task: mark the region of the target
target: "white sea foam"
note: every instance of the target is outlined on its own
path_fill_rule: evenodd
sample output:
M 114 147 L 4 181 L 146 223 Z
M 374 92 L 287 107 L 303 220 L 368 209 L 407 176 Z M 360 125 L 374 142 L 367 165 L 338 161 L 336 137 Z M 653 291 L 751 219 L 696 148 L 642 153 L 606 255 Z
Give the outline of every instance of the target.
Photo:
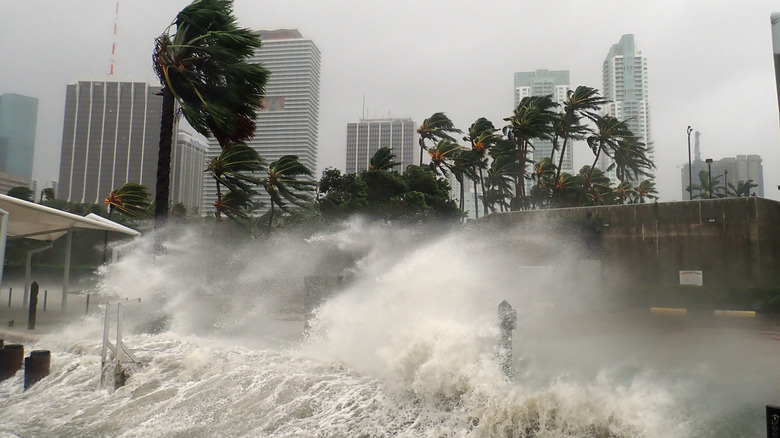
M 304 239 L 292 237 L 223 248 L 191 231 L 168 243 L 167 255 L 151 257 L 151 241 L 144 241 L 117 264 L 105 270 L 100 286 L 105 294 L 142 299 L 140 304 L 126 304 L 127 344 L 145 365 L 134 369 L 125 386 L 114 391 L 98 388 L 102 322 L 99 316 L 84 318 L 30 347 L 52 349 L 51 375 L 24 392 L 21 374 L 0 384 L 0 434 L 47 437 L 62 436 L 319 437 L 683 437 L 696 436 L 699 425 L 681 406 L 680 381 L 670 382 L 649 365 L 630 367 L 616 360 L 599 364 L 596 374 L 558 372 L 562 369 L 576 370 L 580 363 L 544 352 L 530 336 L 535 328 L 554 338 L 550 312 L 538 316 L 532 303 L 562 294 L 537 278 L 522 278 L 533 270 L 517 270 L 516 257 L 494 249 L 500 246 L 490 236 L 471 230 L 433 231 L 369 225 L 356 219 L 337 231 Z M 347 267 L 331 274 L 345 274 L 353 279 L 317 310 L 309 338 L 303 340 L 303 278 L 333 268 L 335 259 L 351 261 Z M 496 359 L 496 307 L 505 297 L 520 310 L 520 320 L 515 339 L 515 381 L 506 380 Z

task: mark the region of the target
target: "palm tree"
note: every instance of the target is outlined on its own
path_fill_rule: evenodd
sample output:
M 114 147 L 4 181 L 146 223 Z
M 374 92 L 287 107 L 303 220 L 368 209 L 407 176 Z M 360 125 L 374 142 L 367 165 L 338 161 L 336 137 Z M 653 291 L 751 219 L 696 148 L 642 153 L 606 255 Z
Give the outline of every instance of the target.
M 501 154 L 494 157 L 487 171 L 487 176 L 485 182 L 486 190 L 483 196 L 484 203 L 490 208 L 491 212 L 496 212 L 496 203 L 499 211 L 506 211 L 510 206 L 510 199 L 513 198 L 512 188 L 512 184 L 517 173 L 517 164 L 513 157 L 505 154 Z
M 591 173 L 594 170 L 602 153 L 612 157 L 612 152 L 620 147 L 619 143 L 636 138 L 628 127 L 626 121 L 621 121 L 610 115 L 598 116 L 594 121 L 596 126 L 595 132 L 587 138 L 587 142 L 595 156 L 593 163 L 589 169 Z
M 420 158 L 419 165 L 422 166 L 423 154 L 423 150 L 427 150 L 425 143 L 426 139 L 435 143 L 439 140 L 446 139 L 455 142 L 455 140 L 449 133 L 461 133 L 462 131 L 454 127 L 453 123 L 443 112 L 437 112 L 430 117 L 424 120 L 416 132 L 420 135 L 419 141 L 420 151 Z
M 392 153 L 392 149 L 388 147 L 382 147 L 377 150 L 374 154 L 370 160 L 369 166 L 369 170 L 383 170 L 387 171 L 392 170 L 393 167 L 399 164 L 399 163 L 395 161 L 396 156 Z
M 248 29 L 237 27 L 230 0 L 195 0 L 181 11 L 173 21 L 156 40 L 153 55 L 153 67 L 163 86 L 160 141 L 155 199 L 155 219 L 164 224 L 168 210 L 170 163 L 175 101 L 191 126 L 198 132 L 207 137 L 214 136 L 224 150 L 234 144 L 254 137 L 256 112 L 261 108 L 269 73 L 261 65 L 247 62 L 261 44 L 259 36 Z
M 530 177 L 535 184 L 532 188 L 532 202 L 536 207 L 540 207 L 551 198 L 551 191 L 553 183 L 556 179 L 556 166 L 552 163 L 552 159 L 549 157 L 545 157 L 533 165 L 533 172 Z
M 729 188 L 726 195 L 733 197 L 745 197 L 750 196 L 750 189 L 759 186 L 754 183 L 752 179 L 745 181 L 740 180 L 735 186 L 732 182 L 728 184 Z
M 431 161 L 430 163 L 430 167 L 437 175 L 440 171 L 443 176 L 447 176 L 447 160 L 451 160 L 456 152 L 463 148 L 453 141 L 446 139 L 441 139 L 436 144 L 434 148 L 429 148 L 427 151 Z
M 658 199 L 657 192 L 653 178 L 643 180 L 635 189 L 636 195 L 636 199 L 638 203 L 645 203 L 645 198 L 656 200 Z
M 609 203 L 608 200 L 613 191 L 611 187 L 611 182 L 601 169 L 588 166 L 583 166 L 579 172 L 580 180 L 582 183 L 582 191 L 580 195 L 580 200 L 579 205 L 601 205 Z
M 516 158 L 520 172 L 515 178 L 515 208 L 525 204 L 525 180 L 526 166 L 529 149 L 532 148 L 532 139 L 538 139 L 545 140 L 550 139 L 553 132 L 552 125 L 556 114 L 554 109 L 559 105 L 553 101 L 550 96 L 527 96 L 522 99 L 510 117 L 503 119 L 509 123 L 504 128 L 505 135 L 515 142 Z
M 631 183 L 627 181 L 622 181 L 613 191 L 613 195 L 615 200 L 617 204 L 625 204 L 631 201 L 635 196 L 636 192 Z
M 265 169 L 265 162 L 254 149 L 243 143 L 234 144 L 230 149 L 222 151 L 220 155 L 212 158 L 207 163 L 206 170 L 215 181 L 217 198 L 215 202 L 215 217 L 217 221 L 221 221 L 221 214 L 225 212 L 228 217 L 235 218 L 244 216 L 235 214 L 239 205 L 246 207 L 252 195 L 256 193 L 254 187 L 262 183 L 261 177 L 257 174 Z M 225 195 L 230 194 L 230 203 L 223 202 L 222 186 L 227 189 Z
M 273 221 L 276 206 L 285 211 L 288 202 L 298 205 L 302 205 L 310 200 L 312 192 L 316 186 L 316 182 L 312 180 L 298 178 L 302 176 L 311 176 L 312 172 L 304 165 L 299 160 L 297 156 L 291 155 L 285 155 L 270 164 L 266 170 L 267 176 L 262 183 L 266 191 L 270 195 L 271 201 L 271 207 L 269 217 L 268 228 L 270 232 Z
M 108 218 L 110 221 L 115 210 L 131 218 L 138 219 L 145 217 L 149 214 L 150 207 L 150 197 L 149 190 L 143 185 L 136 183 L 125 183 L 120 187 L 111 191 L 103 202 L 108 206 Z M 108 231 L 104 231 L 103 263 L 106 263 L 107 259 Z
M 553 148 L 550 158 L 553 159 L 557 146 L 557 138 L 562 136 L 563 140 L 560 152 L 560 155 L 555 176 L 557 178 L 560 174 L 567 146 L 569 139 L 583 139 L 588 130 L 586 126 L 581 124 L 582 116 L 594 121 L 598 117 L 597 113 L 600 109 L 602 105 L 610 101 L 598 95 L 598 90 L 585 86 L 579 86 L 574 90 L 569 90 L 567 94 L 567 98 L 563 105 L 563 111 L 560 117 L 559 124 L 560 128 L 557 135 L 553 138 Z
M 485 189 L 483 170 L 487 168 L 487 157 L 492 147 L 501 137 L 495 134 L 497 130 L 492 122 L 481 116 L 469 128 L 467 134 L 462 140 L 471 142 L 471 151 L 475 156 L 474 163 L 476 167 L 475 174 L 478 174 L 479 182 L 479 187 L 484 197 Z M 478 204 L 478 185 L 474 184 L 475 214 L 477 218 L 479 217 Z M 488 208 L 483 197 L 483 211 L 486 216 Z
M 449 163 L 446 165 L 458 182 L 460 191 L 459 204 L 460 211 L 465 211 L 465 180 L 467 179 L 473 182 L 478 178 L 476 172 L 477 164 L 480 158 L 474 151 L 462 147 L 451 154 Z M 478 216 L 478 213 L 474 213 Z
M 720 176 L 712 176 L 712 179 L 710 183 L 710 173 L 706 170 L 700 170 L 698 174 L 699 179 L 698 184 L 694 184 L 692 188 L 691 193 L 695 190 L 699 192 L 692 196 L 695 198 L 709 199 L 713 196 L 710 192 L 710 186 L 717 188 L 719 184 L 719 180 Z M 688 190 L 688 187 L 685 188 Z
M 613 161 L 609 168 L 615 170 L 616 178 L 621 181 L 636 181 L 643 176 L 651 176 L 651 170 L 655 168 L 654 163 L 648 158 L 647 153 L 648 152 L 643 143 L 639 142 L 637 137 L 624 137 L 624 141 L 618 141 L 611 153 L 611 157 Z

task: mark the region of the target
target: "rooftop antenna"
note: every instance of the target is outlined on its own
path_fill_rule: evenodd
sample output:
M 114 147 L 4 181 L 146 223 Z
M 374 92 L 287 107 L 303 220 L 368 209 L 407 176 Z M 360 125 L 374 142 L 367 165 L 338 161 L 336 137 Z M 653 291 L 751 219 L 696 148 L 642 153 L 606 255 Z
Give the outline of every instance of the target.
M 696 163 L 701 161 L 700 146 L 700 138 L 701 134 L 699 131 L 695 131 L 695 149 L 694 149 L 695 159 Z
M 118 24 L 118 20 L 119 0 L 116 1 L 115 16 L 113 34 L 112 47 L 110 69 L 109 76 L 112 77 L 114 76 L 114 69 L 116 48 L 117 30 Z

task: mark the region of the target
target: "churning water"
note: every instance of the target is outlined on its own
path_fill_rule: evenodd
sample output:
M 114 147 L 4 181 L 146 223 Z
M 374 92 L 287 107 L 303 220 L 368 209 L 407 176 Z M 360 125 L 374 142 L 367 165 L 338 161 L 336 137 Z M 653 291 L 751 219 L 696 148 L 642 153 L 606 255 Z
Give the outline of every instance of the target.
M 353 220 L 334 232 L 304 239 L 291 236 L 227 249 L 192 231 L 169 240 L 166 256 L 150 257 L 150 238 L 101 275 L 100 292 L 121 298 L 141 298 L 141 304 L 125 304 L 126 343 L 144 364 L 134 369 L 124 388 L 99 389 L 102 314 L 83 318 L 25 348 L 52 350 L 51 375 L 23 392 L 22 373 L 0 384 L 0 437 L 126 436 L 245 437 L 714 437 L 757 436 L 764 406 L 777 392 L 777 371 L 756 372 L 768 365 L 778 368 L 775 340 L 759 340 L 754 351 L 741 332 L 723 329 L 715 336 L 685 323 L 601 312 L 604 297 L 587 285 L 573 259 L 546 260 L 547 267 L 529 267 L 522 248 L 474 228 L 460 230 L 408 229 L 368 225 Z M 518 310 L 512 382 L 505 378 L 497 361 L 496 305 L 505 298 Z M 324 274 L 346 279 L 312 317 L 308 336 L 303 337 L 304 278 Z M 744 349 L 718 353 L 724 337 Z M 757 351 L 764 352 L 752 368 L 743 359 Z M 734 378 L 741 371 L 750 377 Z

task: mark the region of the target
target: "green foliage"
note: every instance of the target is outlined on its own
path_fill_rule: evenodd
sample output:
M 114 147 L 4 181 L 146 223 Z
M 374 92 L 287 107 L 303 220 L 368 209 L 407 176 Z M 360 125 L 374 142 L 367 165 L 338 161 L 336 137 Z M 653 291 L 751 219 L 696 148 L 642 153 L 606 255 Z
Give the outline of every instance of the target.
M 111 191 L 105 199 L 104 203 L 108 206 L 108 216 L 109 220 L 115 210 L 129 217 L 136 219 L 144 218 L 150 216 L 150 208 L 151 204 L 149 190 L 144 186 L 137 183 L 126 183 L 117 189 Z
M 228 0 L 195 0 L 178 14 L 175 20 L 156 40 L 153 56 L 153 67 L 161 82 L 171 91 L 178 102 L 184 116 L 193 128 L 206 137 L 214 136 L 224 149 L 237 142 L 248 140 L 254 136 L 256 113 L 262 106 L 269 72 L 259 64 L 248 62 L 261 45 L 260 36 L 246 28 L 238 27 L 232 11 L 232 2 Z
M 449 196 L 450 187 L 446 180 L 437 177 L 430 169 L 417 166 L 409 166 L 403 174 L 389 170 L 369 170 L 356 174 L 343 175 L 337 169 L 329 169 L 324 172 L 319 185 L 319 197 L 318 205 L 320 214 L 325 221 L 343 218 L 350 215 L 359 214 L 375 219 L 384 220 L 417 221 L 436 218 L 441 219 L 454 219 L 460 217 L 461 213 L 454 201 Z
M 32 190 L 26 186 L 16 186 L 8 190 L 7 195 L 16 198 L 28 201 L 33 202 L 33 196 L 34 194 Z

